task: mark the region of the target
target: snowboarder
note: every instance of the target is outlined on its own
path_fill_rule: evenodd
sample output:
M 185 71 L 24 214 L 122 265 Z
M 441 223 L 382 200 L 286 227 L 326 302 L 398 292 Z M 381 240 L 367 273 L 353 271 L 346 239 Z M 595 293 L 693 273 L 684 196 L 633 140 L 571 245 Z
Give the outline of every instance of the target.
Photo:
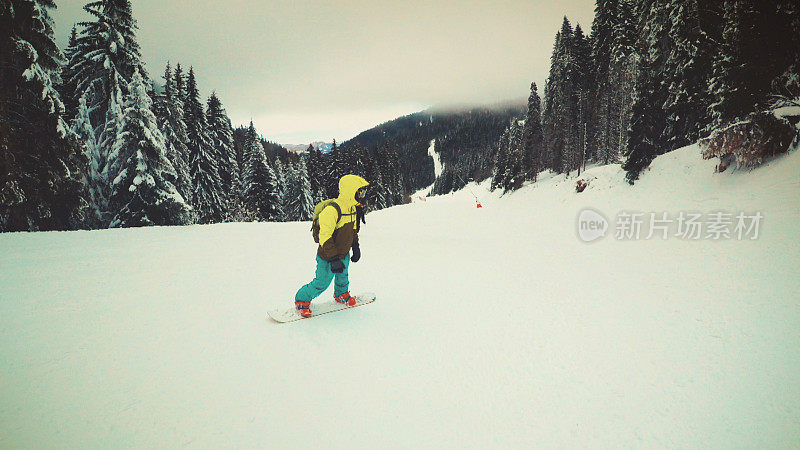
M 350 261 L 357 262 L 361 256 L 358 238 L 359 216 L 363 211 L 369 182 L 358 176 L 350 174 L 342 177 L 339 181 L 339 197 L 317 205 L 322 207 L 314 221 L 312 231 L 319 245 L 316 258 L 316 272 L 314 280 L 299 289 L 295 298 L 295 307 L 303 317 L 311 317 L 310 303 L 330 286 L 331 281 L 335 280 L 334 287 L 334 298 L 336 302 L 352 306 L 356 305 L 356 298 L 350 295 L 348 273 Z M 352 248 L 352 257 L 349 255 Z

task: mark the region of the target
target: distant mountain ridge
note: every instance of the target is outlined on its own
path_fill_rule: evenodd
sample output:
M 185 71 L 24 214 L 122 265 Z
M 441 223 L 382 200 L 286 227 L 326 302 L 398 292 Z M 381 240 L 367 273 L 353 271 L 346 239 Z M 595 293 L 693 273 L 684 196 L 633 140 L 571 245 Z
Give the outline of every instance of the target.
M 368 148 L 394 148 L 400 157 L 406 192 L 410 193 L 437 183 L 433 190 L 435 194 L 447 193 L 464 186 L 471 180 L 482 180 L 491 176 L 497 143 L 510 122 L 521 118 L 526 110 L 526 101 L 520 100 L 485 106 L 465 106 L 460 108 L 432 108 L 395 119 L 364 131 L 352 139 L 341 143 L 342 147 L 357 146 Z M 434 161 L 428 152 L 431 142 L 435 140 L 435 150 L 444 166 L 442 174 L 437 181 L 434 171 Z
M 323 153 L 329 153 L 332 149 L 332 142 L 316 141 L 309 144 L 280 144 L 290 152 L 299 153 L 305 153 L 310 145 L 319 150 Z

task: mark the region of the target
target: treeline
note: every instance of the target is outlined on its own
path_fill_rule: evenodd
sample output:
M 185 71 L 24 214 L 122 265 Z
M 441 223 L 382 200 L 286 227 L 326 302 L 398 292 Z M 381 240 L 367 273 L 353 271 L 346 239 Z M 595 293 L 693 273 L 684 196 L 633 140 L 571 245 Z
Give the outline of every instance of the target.
M 234 130 L 220 98 L 214 93 L 206 100 L 201 99 L 194 68 L 167 65 L 159 82 L 151 79 L 143 64 L 136 34 L 137 28 L 129 0 L 102 0 L 88 2 L 84 7 L 93 20 L 75 25 L 64 53 L 55 44 L 53 22 L 48 12 L 56 4 L 51 0 L 5 0 L 0 7 L 0 231 L 60 230 L 243 221 L 282 221 L 310 219 L 316 201 L 335 195 L 340 175 L 355 172 L 374 182 L 377 199 L 373 207 L 385 207 L 402 201 L 402 180 L 396 154 L 357 149 L 336 150 L 327 156 L 313 150 L 307 160 L 261 138 L 252 125 Z
M 356 174 L 369 181 L 371 186 L 368 210 L 381 209 L 403 203 L 403 179 L 399 157 L 395 149 L 388 147 L 377 147 L 367 148 L 354 142 L 349 145 L 339 145 L 334 141 L 332 150 L 326 155 L 310 146 L 308 164 L 314 174 L 311 178 L 311 187 L 315 199 L 333 198 L 338 195 L 338 179 L 347 174 Z
M 532 88 L 527 116 L 523 122 L 512 121 L 498 145 L 492 186 L 508 190 L 518 188 L 525 180 L 534 180 L 541 169 L 561 173 L 579 172 L 588 163 L 622 163 L 631 184 L 656 156 L 692 143 L 712 130 L 741 119 L 751 112 L 782 106 L 800 97 L 800 7 L 797 2 L 786 0 L 598 0 L 591 32 L 588 37 L 578 23 L 574 28 L 566 17 L 556 36 L 542 105 L 535 84 Z
M 478 108 L 466 108 L 462 110 L 430 110 L 405 116 L 385 123 L 363 132 L 351 140 L 342 144 L 342 148 L 360 147 L 368 150 L 398 155 L 403 192 L 407 194 L 432 185 L 434 194 L 444 194 L 461 188 L 471 181 L 485 179 L 492 175 L 493 161 L 497 142 L 511 118 L 523 113 L 525 105 L 512 103 Z M 443 172 L 439 178 L 435 178 L 433 161 L 428 152 L 432 141 L 443 165 Z

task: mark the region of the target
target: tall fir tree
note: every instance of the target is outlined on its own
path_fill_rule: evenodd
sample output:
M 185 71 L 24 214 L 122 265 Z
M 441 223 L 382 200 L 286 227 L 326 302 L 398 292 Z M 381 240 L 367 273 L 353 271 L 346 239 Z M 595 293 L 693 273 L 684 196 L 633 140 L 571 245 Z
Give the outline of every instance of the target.
M 579 169 L 588 155 L 594 155 L 593 145 L 590 141 L 592 126 L 591 104 L 592 80 L 594 76 L 591 59 L 591 43 L 584 34 L 579 24 L 573 29 L 565 16 L 561 29 L 557 34 L 552 58 L 550 75 L 547 81 L 545 93 L 545 105 L 543 115 L 543 126 L 545 138 L 544 165 L 557 173 Z
M 627 146 L 634 94 L 634 86 L 638 64 L 638 56 L 636 50 L 636 15 L 631 0 L 620 0 L 617 6 L 617 20 L 614 34 L 609 71 L 609 87 L 611 91 L 608 95 L 603 126 L 596 125 L 598 129 L 602 128 L 604 132 L 602 141 L 596 140 L 598 144 L 603 143 L 597 149 L 597 160 L 603 164 L 618 163 Z M 595 114 L 595 121 L 600 118 Z M 601 134 L 595 133 L 596 138 Z
M 64 60 L 67 64 L 63 65 L 61 76 L 57 88 L 61 99 L 65 106 L 65 118 L 74 118 L 78 112 L 79 103 L 82 93 L 78 93 L 74 77 L 73 67 L 68 64 L 73 58 L 77 50 L 78 40 L 78 34 L 77 25 L 72 27 L 67 47 L 64 51 Z
M 124 123 L 124 95 L 121 86 L 114 86 L 113 91 L 108 101 L 105 118 L 98 137 L 95 156 L 93 155 L 92 164 L 98 168 L 97 175 L 92 186 L 96 193 L 94 197 L 100 201 L 96 207 L 104 222 L 108 222 L 110 213 L 108 201 L 110 194 L 114 175 L 112 167 L 116 164 L 115 159 L 120 151 L 117 147 Z M 90 89 L 91 94 L 97 94 L 97 84 Z M 116 83 L 115 79 L 110 83 Z
M 94 198 L 95 192 L 88 187 L 92 186 L 89 180 L 99 177 L 96 172 L 97 167 L 92 165 L 88 155 L 98 154 L 95 147 L 98 145 L 91 122 L 89 109 L 87 99 L 90 93 L 86 93 L 79 99 L 77 111 L 75 116 L 72 120 L 70 126 L 70 131 L 75 137 L 82 150 L 82 154 L 86 162 L 83 173 L 81 177 L 82 183 L 86 188 L 86 197 L 90 211 L 87 216 L 87 221 L 86 226 L 90 228 L 98 228 L 104 225 L 97 209 L 90 206 L 100 204 L 98 199 Z
M 180 63 L 177 63 L 175 68 L 173 77 L 176 100 L 180 105 L 181 109 L 185 111 L 186 93 L 186 77 Z
M 287 196 L 287 168 L 279 158 L 275 158 L 273 166 L 276 179 L 276 190 L 278 198 L 278 202 L 277 206 L 278 212 L 274 220 L 279 221 L 284 221 L 288 220 L 286 215 L 288 199 Z
M 561 173 L 569 168 L 571 159 L 568 153 L 572 148 L 574 134 L 576 106 L 574 92 L 575 85 L 571 82 L 575 74 L 573 59 L 573 29 L 568 19 L 564 17 L 560 31 L 556 35 L 553 53 L 551 60 L 551 69 L 546 85 L 546 99 L 544 121 L 546 139 L 546 153 L 547 167 L 556 172 Z
M 277 221 L 280 213 L 279 206 L 279 200 L 276 175 L 269 164 L 261 140 L 255 130 L 252 121 L 247 133 L 247 146 L 244 158 L 245 162 L 243 170 L 243 198 L 244 204 L 251 216 L 260 221 Z
M 530 171 L 535 162 L 532 162 L 533 157 L 527 153 L 526 140 L 530 138 L 534 141 L 533 136 L 526 136 L 526 133 L 536 134 L 536 125 L 529 130 L 527 120 L 513 119 L 498 142 L 498 149 L 495 159 L 495 166 L 491 186 L 492 190 L 497 189 L 503 189 L 504 193 L 519 189 L 527 179 L 531 179 Z M 536 95 L 532 100 L 530 117 L 534 120 L 538 119 Z M 531 87 L 535 94 L 535 85 Z M 540 148 L 543 144 L 541 141 L 538 144 Z
M 404 201 L 403 197 L 405 190 L 405 182 L 401 166 L 400 157 L 396 148 L 389 146 L 380 153 L 385 156 L 384 170 L 387 188 L 390 195 L 389 202 L 389 206 L 399 205 Z M 438 139 L 435 144 L 438 145 Z
M 591 99 L 594 74 L 591 56 L 592 47 L 590 41 L 584 34 L 580 24 L 576 24 L 571 50 L 573 67 L 568 81 L 573 85 L 574 122 L 572 133 L 570 151 L 570 164 L 567 170 L 576 170 L 581 171 L 587 159 L 593 160 L 595 156 L 594 146 L 590 140 L 591 130 L 593 126 L 591 111 Z
M 207 103 L 207 118 L 212 147 L 215 151 L 219 167 L 219 173 L 221 181 L 221 195 L 226 205 L 225 209 L 230 210 L 238 198 L 241 184 L 239 176 L 239 169 L 233 141 L 233 130 L 231 122 L 216 93 L 212 93 Z
M 52 0 L 8 0 L 0 3 L 0 231 L 24 231 L 72 229 L 82 225 L 86 219 L 87 205 L 81 177 L 85 172 L 86 160 L 63 118 L 64 106 L 55 87 L 58 81 L 62 56 L 54 41 L 53 22 L 48 10 L 56 6 Z
M 93 197 L 98 203 L 93 206 L 108 221 L 108 200 L 111 182 L 107 168 L 111 156 L 115 151 L 114 146 L 122 126 L 122 107 L 127 87 L 135 71 L 147 78 L 143 65 L 136 35 L 137 26 L 132 14 L 130 0 L 100 0 L 88 3 L 83 8 L 95 21 L 78 23 L 82 28 L 74 47 L 67 72 L 72 76 L 66 83 L 74 87 L 77 96 L 90 92 L 88 99 L 91 120 L 98 142 L 94 148 L 95 154 L 89 155 L 93 165 L 95 177 L 90 180 L 90 188 L 96 193 Z
M 784 90 L 788 85 L 780 80 L 798 79 L 800 48 L 800 13 L 795 2 L 784 0 L 726 0 L 723 5 L 724 13 L 724 26 L 722 38 L 716 53 L 710 90 L 713 97 L 711 108 L 711 128 L 719 127 L 742 118 L 751 112 L 768 108 L 780 96 L 799 96 L 800 92 L 791 93 Z M 800 82 L 796 83 L 800 89 Z
M 311 189 L 312 199 L 315 204 L 325 199 L 327 195 L 326 184 L 326 180 L 327 174 L 325 161 L 319 149 L 309 145 L 309 154 L 307 162 L 307 170 Z
M 594 125 L 594 131 L 592 135 L 593 146 L 597 149 L 598 157 L 604 158 L 604 162 L 609 160 L 610 149 L 615 145 L 613 134 L 613 128 L 616 123 L 613 116 L 613 99 L 616 86 L 612 78 L 611 67 L 613 47 L 617 29 L 620 20 L 618 3 L 625 0 L 597 0 L 591 34 L 592 50 L 595 78 L 592 102 L 592 121 Z
M 326 163 L 326 173 L 325 180 L 326 198 L 336 198 L 338 195 L 338 181 L 344 174 L 345 165 L 343 161 L 343 153 L 334 139 L 331 151 L 324 159 Z
M 298 181 L 298 174 L 294 164 L 289 160 L 284 169 L 284 180 L 285 182 L 283 196 L 283 221 L 296 221 L 293 205 L 295 198 L 292 198 L 300 193 L 297 187 Z
M 712 72 L 712 58 L 715 50 L 709 36 L 702 27 L 700 11 L 708 1 L 690 0 L 671 0 L 668 20 L 668 39 L 671 43 L 671 50 L 665 60 L 662 76 L 667 87 L 667 96 L 663 106 L 667 122 L 664 128 L 662 140 L 666 146 L 665 151 L 677 149 L 697 140 L 700 136 L 700 132 L 710 122 L 707 111 L 711 103 L 707 88 Z
M 532 83 L 531 88 L 523 133 L 524 150 L 523 155 L 523 171 L 526 180 L 536 181 L 537 176 L 540 170 L 541 163 L 540 160 L 543 153 L 544 139 L 543 131 L 541 121 L 541 100 L 538 94 L 537 84 Z
M 193 68 L 190 68 L 186 84 L 186 99 L 184 117 L 187 128 L 189 159 L 189 168 L 193 189 L 193 203 L 199 223 L 214 223 L 222 221 L 224 215 L 222 193 L 222 187 L 215 150 L 211 145 L 205 113 L 202 105 Z
M 147 76 L 142 63 L 140 49 L 136 35 L 137 25 L 132 13 L 131 0 L 100 0 L 90 2 L 84 6 L 84 10 L 93 17 L 95 21 L 78 23 L 82 28 L 69 62 L 73 74 L 77 93 L 84 93 L 94 84 L 100 85 L 95 88 L 96 95 L 91 106 L 93 114 L 92 123 L 103 125 L 109 101 L 116 95 L 116 90 L 120 88 L 125 93 L 126 88 L 136 70 L 147 80 Z
M 168 159 L 164 138 L 158 128 L 156 117 L 151 111 L 152 102 L 146 91 L 146 82 L 137 71 L 127 89 L 129 93 L 125 106 L 122 131 L 119 136 L 118 153 L 115 164 L 111 166 L 117 174 L 113 181 L 110 202 L 111 210 L 114 214 L 109 226 L 116 227 L 134 227 L 154 225 L 181 225 L 190 222 L 190 208 L 185 202 L 175 186 L 178 176 L 172 164 Z
M 509 130 L 509 134 L 507 142 L 508 147 L 507 152 L 507 161 L 502 178 L 502 182 L 500 185 L 506 193 L 520 188 L 525 179 L 523 163 L 524 139 L 524 121 L 520 120 L 514 120 Z
M 385 146 L 370 148 L 363 148 L 366 161 L 364 178 L 370 183 L 372 199 L 370 201 L 374 210 L 385 208 L 394 205 L 393 200 L 395 196 L 394 174 L 394 170 L 392 166 L 392 151 L 390 146 L 384 145 Z
M 504 178 L 508 164 L 509 154 L 509 144 L 508 146 L 511 125 L 509 125 L 501 136 L 496 145 L 497 145 L 496 152 L 494 156 L 494 167 L 492 180 L 489 188 L 493 191 L 501 187 L 504 183 Z
M 555 149 L 560 143 L 562 131 L 558 126 L 558 116 L 560 113 L 556 100 L 559 95 L 557 91 L 558 82 L 557 77 L 560 76 L 561 66 L 560 62 L 562 46 L 561 42 L 562 38 L 561 30 L 555 36 L 551 57 L 549 75 L 546 80 L 544 92 L 543 122 L 543 126 L 545 137 L 545 151 L 542 160 L 544 168 L 555 171 L 557 166 L 560 162 L 556 161 Z
M 187 128 L 184 119 L 183 101 L 178 92 L 173 74 L 169 62 L 165 68 L 163 92 L 154 99 L 154 112 L 158 120 L 160 130 L 164 136 L 168 159 L 172 162 L 178 176 L 176 187 L 189 206 L 193 203 L 193 186 L 189 168 L 189 151 L 187 146 L 188 138 Z
M 631 185 L 638 179 L 642 170 L 646 168 L 655 157 L 667 151 L 667 144 L 664 140 L 667 120 L 663 106 L 667 100 L 668 88 L 662 77 L 662 71 L 664 67 L 670 43 L 668 37 L 670 4 L 652 0 L 643 2 L 640 6 L 642 13 L 641 19 L 643 24 L 637 46 L 640 50 L 639 67 L 635 84 L 635 98 L 632 107 L 632 118 L 623 168 L 626 172 L 626 178 Z
M 352 145 L 347 147 L 347 150 L 344 154 L 344 165 L 343 172 L 359 175 L 364 178 L 368 178 L 367 173 L 367 165 L 370 164 L 370 156 L 360 144 L 356 141 Z
M 389 141 L 377 147 L 361 148 L 364 165 L 363 169 L 364 177 L 371 185 L 371 197 L 369 210 L 377 210 L 401 204 L 404 192 L 400 175 L 400 164 L 394 144 Z M 438 144 L 434 143 L 434 148 Z
M 288 200 L 286 214 L 287 220 L 300 221 L 306 221 L 312 219 L 315 203 L 313 202 L 310 183 L 305 160 L 301 158 L 296 167 L 290 165 L 289 175 L 286 188 Z

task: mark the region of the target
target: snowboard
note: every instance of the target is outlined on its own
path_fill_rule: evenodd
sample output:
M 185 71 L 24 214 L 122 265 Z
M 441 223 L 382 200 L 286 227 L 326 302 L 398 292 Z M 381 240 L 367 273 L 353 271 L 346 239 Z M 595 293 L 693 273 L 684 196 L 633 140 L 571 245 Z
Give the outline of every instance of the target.
M 349 309 L 364 305 L 375 301 L 376 297 L 374 293 L 362 293 L 355 296 L 357 300 L 356 305 L 350 306 L 338 303 L 332 300 L 325 302 L 311 302 L 312 315 L 309 318 L 342 310 Z M 300 314 L 298 310 L 293 307 L 290 309 L 276 309 L 268 311 L 268 317 L 279 323 L 284 323 L 304 319 Z

